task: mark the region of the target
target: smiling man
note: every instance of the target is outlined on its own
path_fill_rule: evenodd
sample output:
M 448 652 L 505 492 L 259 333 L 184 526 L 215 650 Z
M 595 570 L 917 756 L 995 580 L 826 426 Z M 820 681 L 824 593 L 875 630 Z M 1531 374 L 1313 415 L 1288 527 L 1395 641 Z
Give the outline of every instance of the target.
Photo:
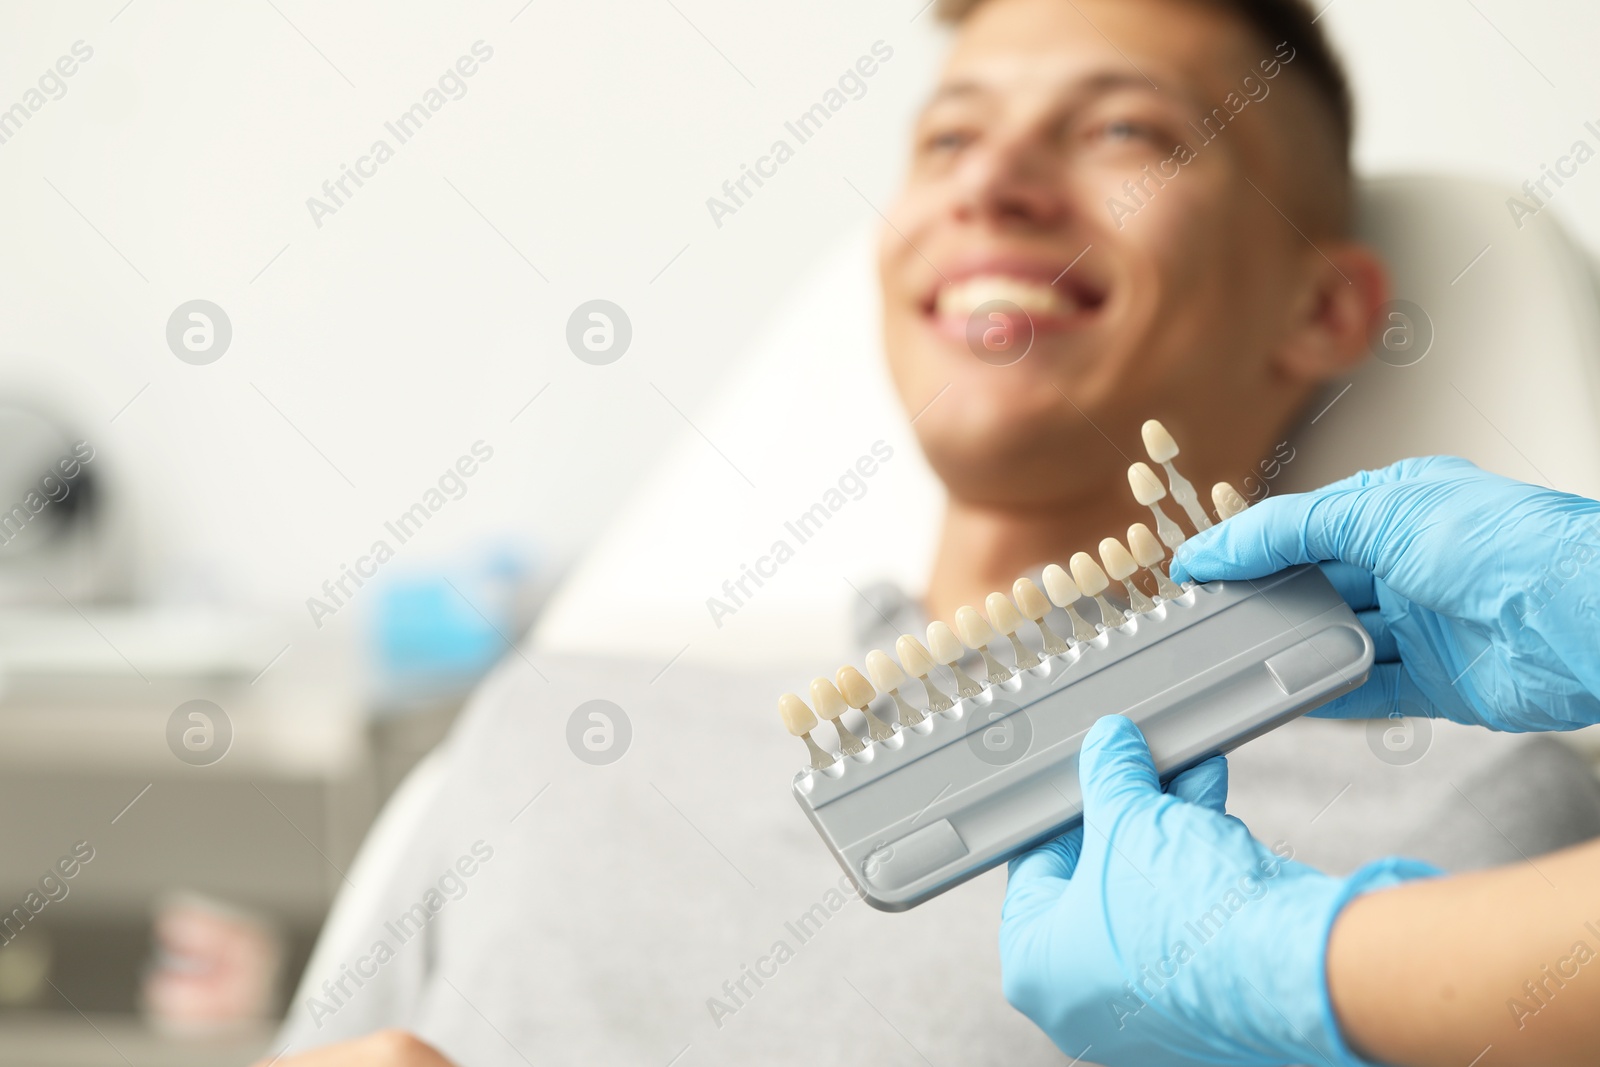
M 1137 440 L 1141 421 L 1158 414 L 1184 443 L 1184 468 L 1198 483 L 1243 478 L 1285 438 L 1318 388 L 1366 358 L 1368 332 L 1387 287 L 1375 253 L 1351 239 L 1350 114 L 1344 83 L 1307 7 L 1296 0 L 984 0 L 943 6 L 956 31 L 949 62 L 915 128 L 909 169 L 880 248 L 885 350 L 922 446 L 949 491 L 940 547 L 923 596 L 886 596 L 878 606 L 894 627 L 861 633 L 862 648 L 880 647 L 1040 566 L 1144 517 L 1130 499 L 1119 441 Z M 773 746 L 770 719 L 750 713 L 804 673 L 742 675 L 649 663 L 507 658 L 458 724 L 443 753 L 445 783 L 398 866 L 373 885 L 358 867 L 288 1015 L 282 1067 L 464 1063 L 1062 1063 L 1062 1055 L 1003 999 L 994 942 L 1005 879 L 995 872 L 899 916 L 871 912 L 840 889 L 812 832 L 776 783 L 793 771 L 790 745 Z M 1600 829 L 1595 787 L 1574 755 L 1504 738 L 1437 744 L 1426 762 L 1405 770 L 1403 806 L 1383 765 L 1343 723 L 1296 723 L 1239 751 L 1234 799 L 1259 812 L 1346 796 L 1337 816 L 1365 815 L 1329 866 L 1403 850 L 1451 866 L 1480 866 L 1565 845 Z M 602 773 L 571 758 L 562 730 L 599 679 L 634 720 L 627 759 Z M 364 972 L 392 917 L 409 911 L 473 841 L 494 850 L 467 894 Z M 1457 787 L 1497 814 L 1494 827 L 1461 816 Z

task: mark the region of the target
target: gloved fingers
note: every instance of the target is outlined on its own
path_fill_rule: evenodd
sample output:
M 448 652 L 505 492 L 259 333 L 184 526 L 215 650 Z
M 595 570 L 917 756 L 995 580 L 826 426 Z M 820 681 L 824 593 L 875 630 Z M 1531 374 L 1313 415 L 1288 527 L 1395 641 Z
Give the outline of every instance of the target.
M 1228 765 L 1225 757 L 1219 755 L 1211 758 L 1183 772 L 1167 783 L 1166 792 L 1187 802 L 1208 808 L 1219 813 L 1224 813 L 1228 790 Z
M 1001 936 L 1003 945 L 1011 929 L 1028 924 L 1041 913 L 1053 906 L 1065 891 L 1073 874 L 1082 848 L 1083 830 L 1080 826 L 1012 860 L 1008 866 L 1007 890 L 1002 911 Z
M 1026 879 L 1041 877 L 1069 879 L 1073 874 L 1082 851 L 1083 839 L 1083 829 L 1080 825 L 1012 859 L 1008 866 L 1009 876 L 1014 879 L 1020 875 Z
M 1367 682 L 1355 690 L 1308 713 L 1309 717 L 1335 719 L 1365 719 L 1382 718 L 1397 714 L 1415 717 L 1447 718 L 1417 686 L 1402 662 L 1374 663 Z
M 1087 732 L 1079 755 L 1079 780 L 1084 803 L 1085 819 L 1103 820 L 1118 808 L 1141 796 L 1154 796 L 1160 793 L 1159 779 L 1146 740 L 1130 719 L 1120 715 L 1108 715 L 1097 720 Z
M 1373 641 L 1375 649 L 1375 663 L 1398 663 L 1400 656 L 1397 639 L 1386 616 L 1378 609 L 1356 611 L 1356 619 L 1367 632 Z
M 1476 464 L 1464 458 L 1447 455 L 1433 455 L 1403 459 L 1385 467 L 1361 471 L 1325 486 L 1323 491 L 1363 488 L 1427 477 L 1465 469 L 1478 469 Z
M 1341 597 L 1355 611 L 1363 611 L 1379 606 L 1375 579 L 1371 572 L 1351 564 L 1336 560 L 1320 562 L 1319 567 Z

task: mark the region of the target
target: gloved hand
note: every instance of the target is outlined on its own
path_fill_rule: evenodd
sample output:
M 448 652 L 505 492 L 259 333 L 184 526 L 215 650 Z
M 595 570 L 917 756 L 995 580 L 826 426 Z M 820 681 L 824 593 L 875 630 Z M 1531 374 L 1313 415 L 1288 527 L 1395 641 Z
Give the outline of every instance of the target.
M 1335 879 L 1292 860 L 1288 845 L 1272 850 L 1255 840 L 1241 822 L 1222 813 L 1227 789 L 1226 762 L 1216 757 L 1175 778 L 1163 794 L 1146 742 L 1130 719 L 1108 715 L 1089 729 L 1079 761 L 1087 830 L 1074 830 L 1012 861 L 1000 932 L 1003 989 L 1009 1002 L 1043 1029 L 1066 1054 L 1114 1067 L 1175 1067 L 1187 1064 L 1362 1064 L 1340 1038 L 1327 990 L 1324 957 L 1330 929 L 1341 907 L 1357 894 L 1437 871 L 1402 859 L 1380 861 L 1345 879 Z
M 1272 497 L 1188 541 L 1176 552 L 1171 576 L 1201 580 L 1258 578 L 1298 563 L 1329 561 L 1323 568 L 1374 639 L 1378 661 L 1367 684 L 1311 714 L 1349 718 L 1423 714 L 1510 731 L 1572 729 L 1600 722 L 1600 614 L 1600 503 L 1490 474 L 1457 457 L 1427 457 L 1359 474 L 1314 492 Z

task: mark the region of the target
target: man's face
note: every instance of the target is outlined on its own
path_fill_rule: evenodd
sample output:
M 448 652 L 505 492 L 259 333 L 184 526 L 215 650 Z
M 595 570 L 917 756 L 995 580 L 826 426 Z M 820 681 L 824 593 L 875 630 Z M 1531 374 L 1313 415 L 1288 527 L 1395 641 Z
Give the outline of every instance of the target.
M 879 246 L 886 342 L 893 377 L 928 456 L 954 494 L 987 503 L 1046 503 L 1051 492 L 1120 479 L 1142 420 L 1158 416 L 1187 444 L 1241 422 L 1270 435 L 1302 404 L 1310 386 L 1279 374 L 1273 351 L 1304 310 L 1308 257 L 1318 253 L 1287 219 L 1308 194 L 1294 168 L 1295 124 L 1321 120 L 1275 51 L 1223 12 L 1174 0 L 987 0 L 960 28 L 944 76 L 916 126 L 908 178 Z M 1035 334 L 1026 356 L 1006 366 L 975 356 L 969 337 L 991 327 L 1027 330 L 1028 323 L 992 317 L 996 299 L 1023 308 Z M 1204 128 L 1215 107 L 1228 120 L 1219 133 Z

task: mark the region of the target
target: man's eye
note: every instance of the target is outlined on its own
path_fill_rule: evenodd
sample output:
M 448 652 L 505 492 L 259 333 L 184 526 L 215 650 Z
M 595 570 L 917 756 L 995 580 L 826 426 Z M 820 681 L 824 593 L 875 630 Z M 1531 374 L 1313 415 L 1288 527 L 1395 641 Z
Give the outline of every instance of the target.
M 1116 120 L 1107 123 L 1100 127 L 1099 133 L 1104 139 L 1112 141 L 1149 140 L 1155 136 L 1154 128 L 1129 120 Z
M 958 150 L 971 142 L 971 137 L 967 131 L 961 130 L 945 130 L 929 134 L 923 141 L 923 146 L 926 151 L 933 152 L 946 152 Z

